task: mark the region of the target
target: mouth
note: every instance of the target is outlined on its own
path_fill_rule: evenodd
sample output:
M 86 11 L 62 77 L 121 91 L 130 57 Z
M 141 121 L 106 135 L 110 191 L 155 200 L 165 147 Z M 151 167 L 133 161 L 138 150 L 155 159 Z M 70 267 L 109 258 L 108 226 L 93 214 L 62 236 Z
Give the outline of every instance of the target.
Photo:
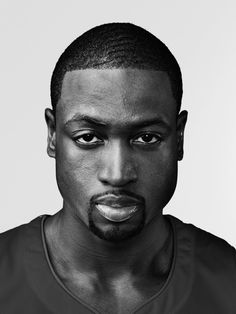
M 97 198 L 95 202 L 95 206 L 101 216 L 112 222 L 122 222 L 127 220 L 134 216 L 136 212 L 140 210 L 143 204 L 143 202 L 135 197 L 128 196 L 126 195 L 121 195 L 109 194 L 101 197 Z
M 122 222 L 127 220 L 131 218 L 139 209 L 140 208 L 136 205 L 124 207 L 114 207 L 102 204 L 97 204 L 95 205 L 99 213 L 105 218 L 110 221 L 115 222 Z

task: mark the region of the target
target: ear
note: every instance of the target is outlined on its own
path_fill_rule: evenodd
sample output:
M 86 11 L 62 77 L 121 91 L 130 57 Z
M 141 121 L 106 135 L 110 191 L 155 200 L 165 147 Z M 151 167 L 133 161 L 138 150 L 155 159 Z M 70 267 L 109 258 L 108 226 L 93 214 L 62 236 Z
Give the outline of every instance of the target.
M 180 112 L 177 119 L 177 143 L 178 155 L 178 159 L 179 161 L 183 159 L 184 151 L 184 147 L 183 149 L 184 143 L 184 133 L 185 127 L 187 120 L 188 112 L 184 110 L 185 111 Z
M 45 111 L 45 118 L 47 125 L 48 130 L 47 145 L 47 152 L 49 156 L 55 158 L 56 156 L 56 130 L 55 115 L 52 109 L 46 108 Z

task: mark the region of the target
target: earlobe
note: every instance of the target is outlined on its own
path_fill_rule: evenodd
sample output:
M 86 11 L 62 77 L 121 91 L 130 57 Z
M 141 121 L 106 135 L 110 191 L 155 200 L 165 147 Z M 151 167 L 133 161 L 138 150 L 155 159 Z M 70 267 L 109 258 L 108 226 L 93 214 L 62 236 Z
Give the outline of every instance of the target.
M 47 145 L 47 152 L 49 156 L 55 158 L 56 156 L 56 130 L 55 115 L 53 111 L 51 109 L 47 108 L 45 110 L 45 118 L 47 125 L 48 130 Z
M 185 127 L 187 120 L 188 112 L 184 110 L 185 111 L 180 112 L 177 119 L 177 149 L 178 159 L 180 162 L 183 158 L 184 152 L 184 133 Z

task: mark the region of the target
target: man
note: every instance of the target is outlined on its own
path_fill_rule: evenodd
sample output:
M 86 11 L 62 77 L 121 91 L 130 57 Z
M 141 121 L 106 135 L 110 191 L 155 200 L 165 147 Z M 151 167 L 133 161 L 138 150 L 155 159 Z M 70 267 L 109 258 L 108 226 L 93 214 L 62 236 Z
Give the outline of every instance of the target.
M 48 130 L 48 155 L 56 159 L 56 171 L 58 186 L 63 198 L 63 209 L 53 216 L 41 216 L 29 223 L 2 234 L 0 241 L 1 254 L 0 267 L 1 278 L 0 299 L 0 312 L 5 314 L 18 313 L 120 313 L 192 313 L 236 313 L 236 250 L 224 241 L 191 225 L 187 225 L 172 216 L 162 214 L 163 209 L 174 193 L 177 177 L 177 164 L 183 157 L 183 142 L 187 111 L 180 112 L 182 92 L 181 74 L 177 61 L 165 45 L 146 30 L 128 23 L 113 23 L 95 27 L 76 39 L 64 52 L 57 63 L 52 76 L 51 87 L 52 110 L 46 109 L 45 114 Z

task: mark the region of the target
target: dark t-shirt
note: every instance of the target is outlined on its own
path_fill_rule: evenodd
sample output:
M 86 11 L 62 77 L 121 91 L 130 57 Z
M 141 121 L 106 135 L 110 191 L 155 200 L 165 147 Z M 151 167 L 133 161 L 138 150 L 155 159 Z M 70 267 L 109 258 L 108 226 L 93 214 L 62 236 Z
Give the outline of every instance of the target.
M 158 313 L 163 314 L 236 314 L 236 251 L 227 242 L 189 224 L 185 224 L 173 216 L 167 215 L 166 217 L 171 223 L 174 234 L 174 256 L 170 272 L 167 280 L 163 287 L 154 296 L 138 307 L 131 313 L 146 314 Z M 0 235 L 0 314 L 46 314 L 53 313 L 58 314 L 99 313 L 98 311 L 74 296 L 63 284 L 54 272 L 48 257 L 43 228 L 43 223 L 47 216 L 40 216 L 29 223 L 6 232 Z

